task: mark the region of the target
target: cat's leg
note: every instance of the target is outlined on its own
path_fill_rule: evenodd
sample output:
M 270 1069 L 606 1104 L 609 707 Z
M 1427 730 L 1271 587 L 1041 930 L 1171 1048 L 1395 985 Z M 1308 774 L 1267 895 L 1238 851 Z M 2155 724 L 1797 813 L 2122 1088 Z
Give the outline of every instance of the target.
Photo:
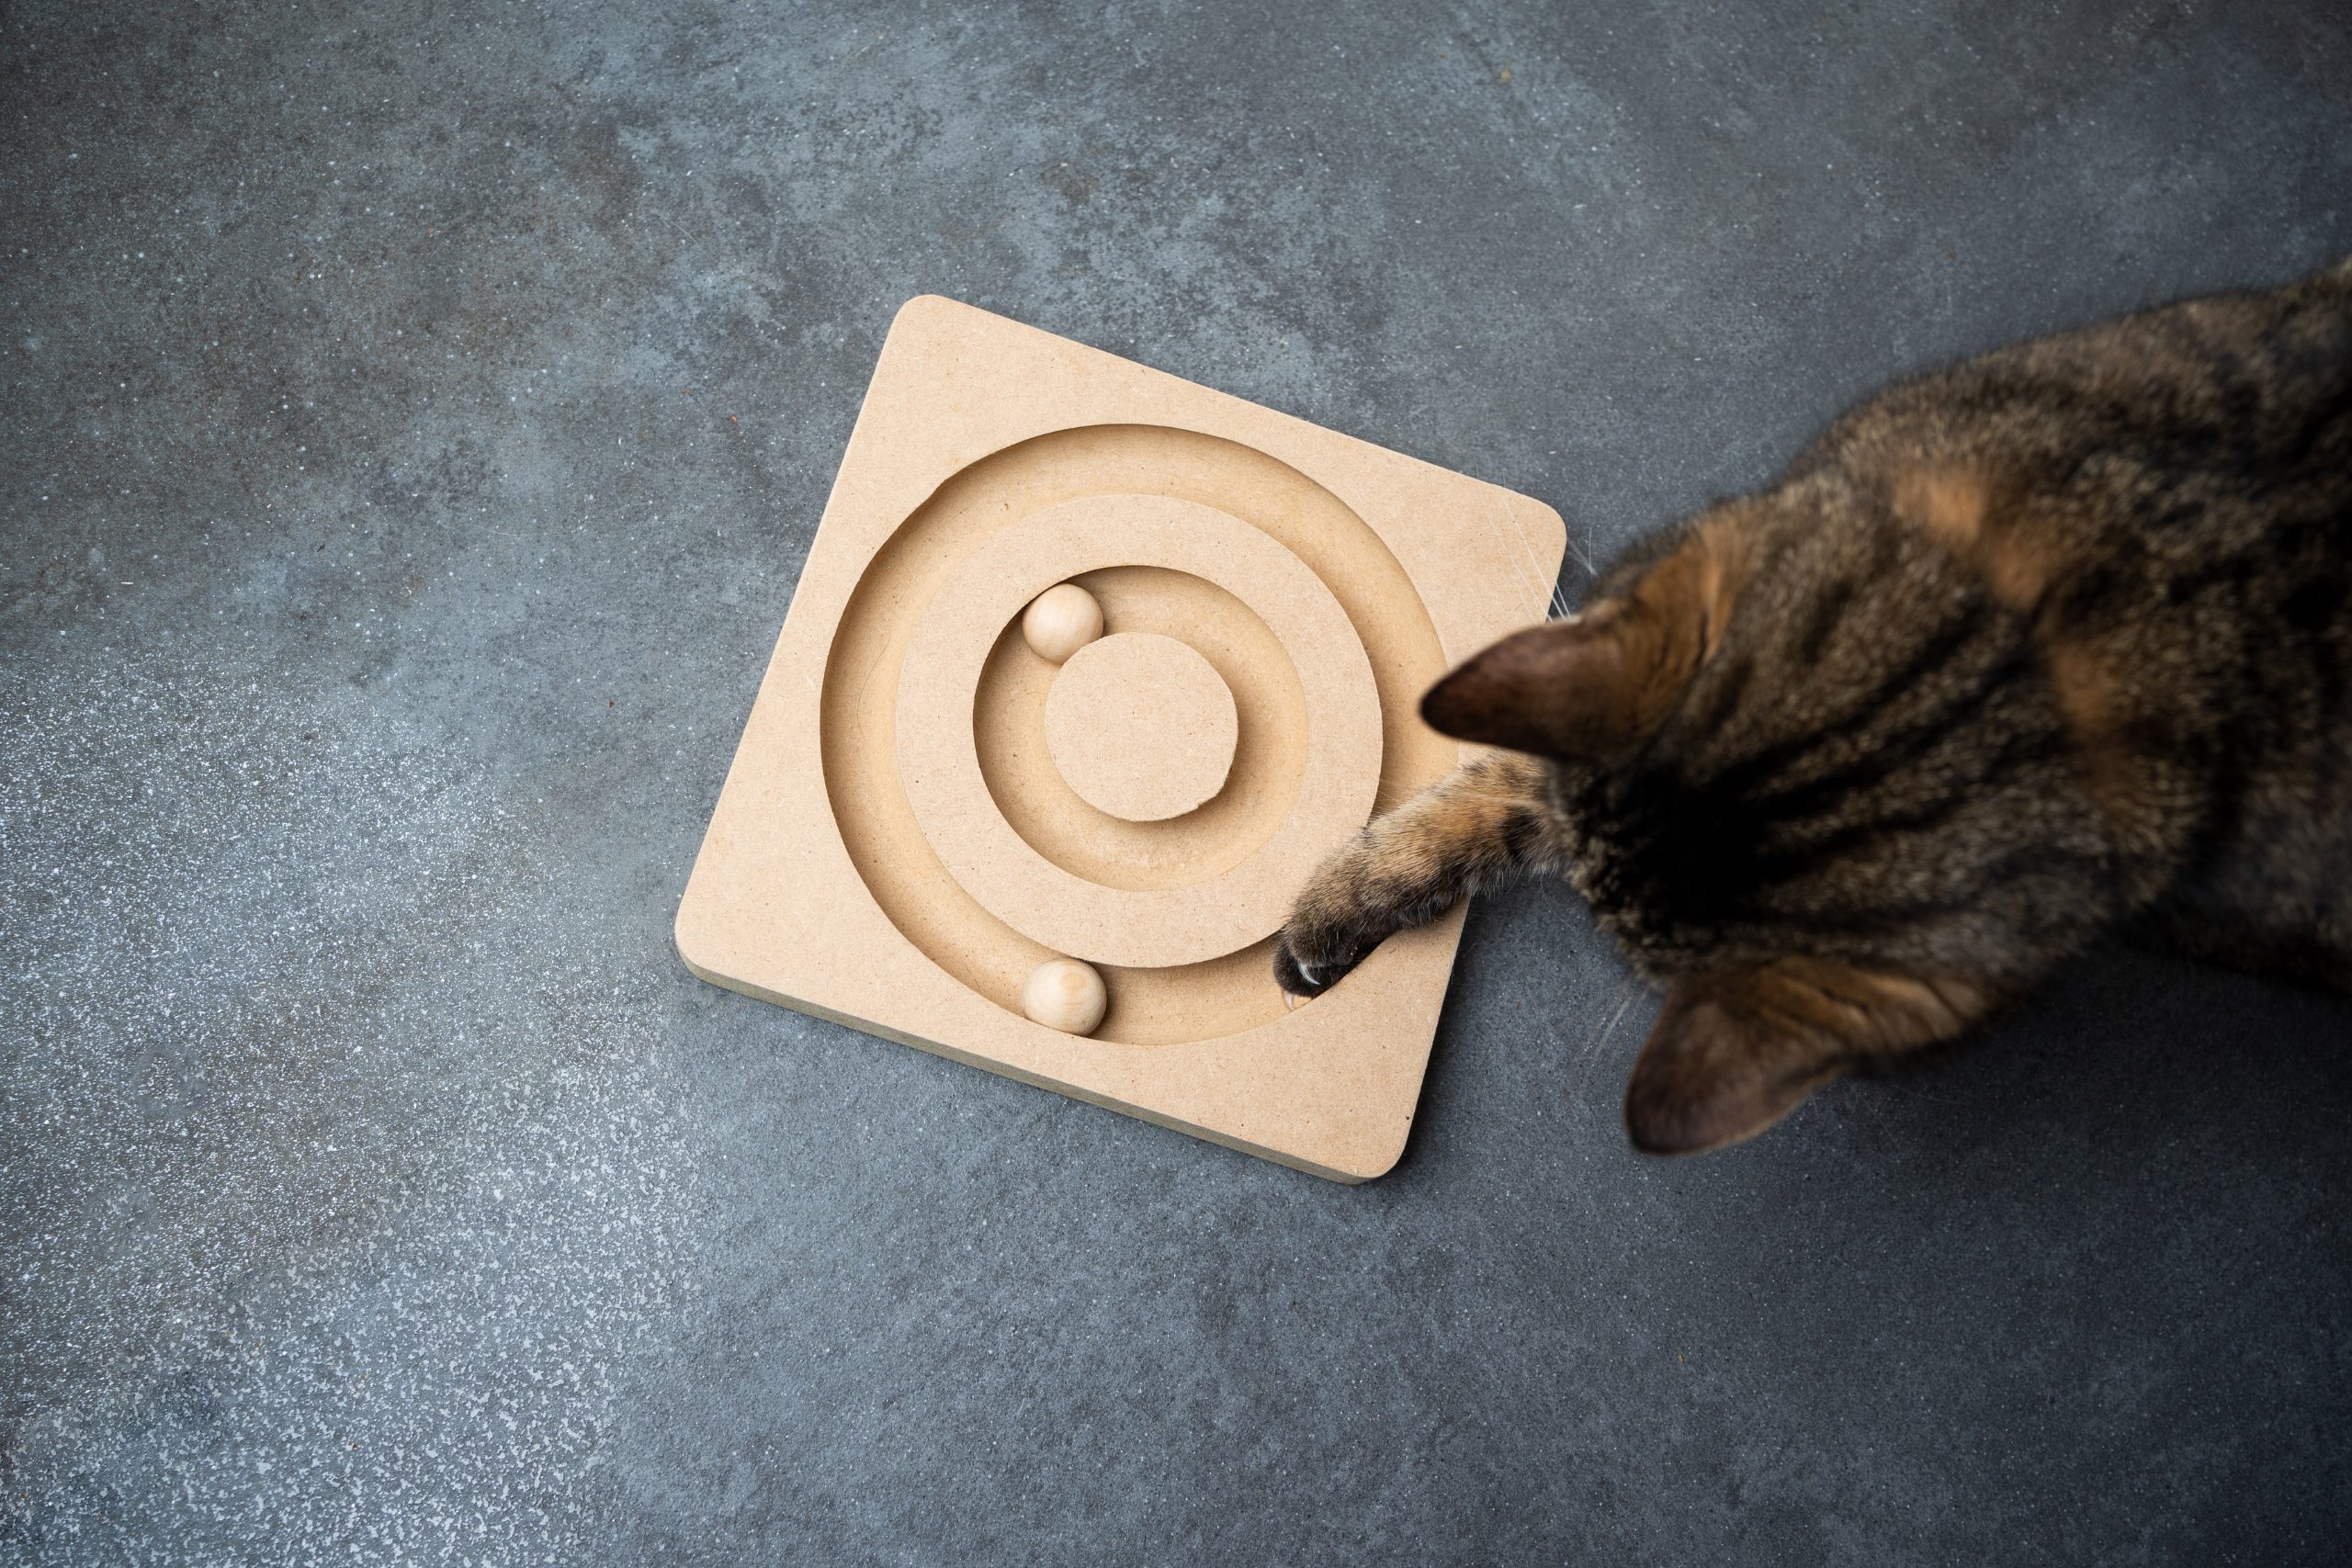
M 1532 756 L 1498 750 L 1465 764 L 1395 811 L 1372 822 L 1320 866 L 1296 899 L 1273 956 L 1276 979 L 1289 995 L 1310 998 L 1327 990 L 1391 933 L 1428 922 L 1469 895 L 1528 872 L 1558 864 L 1558 846 L 1544 781 L 1547 764 Z

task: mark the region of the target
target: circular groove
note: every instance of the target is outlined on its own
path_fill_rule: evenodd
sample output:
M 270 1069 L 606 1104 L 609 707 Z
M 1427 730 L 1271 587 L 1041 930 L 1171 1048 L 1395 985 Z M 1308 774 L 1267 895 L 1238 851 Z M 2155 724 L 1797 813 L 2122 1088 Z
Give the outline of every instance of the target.
M 1163 495 L 1091 496 L 1041 510 L 1000 531 L 951 572 L 920 616 L 902 662 L 897 698 L 899 773 L 922 833 L 949 874 L 981 907 L 1046 948 L 1098 963 L 1139 967 L 1198 964 L 1247 946 L 1273 931 L 1311 868 L 1368 818 L 1379 782 L 1380 709 L 1372 670 L 1343 610 L 1303 562 L 1263 533 L 1216 509 Z M 1297 794 L 1277 827 L 1237 864 L 1177 886 L 1136 892 L 1073 877 L 1018 835 L 988 795 L 969 716 L 983 664 L 1020 608 L 1047 586 L 1085 570 L 1135 564 L 1165 567 L 1212 581 L 1250 606 L 1283 646 L 1306 695 L 1307 761 Z
M 1379 690 L 1383 735 L 1380 802 L 1397 803 L 1454 765 L 1456 747 L 1418 722 L 1417 701 L 1447 663 L 1433 624 L 1411 581 L 1378 535 L 1333 491 L 1269 453 L 1216 435 L 1158 424 L 1092 424 L 1045 433 L 985 455 L 949 476 L 874 550 L 836 619 L 820 688 L 823 806 L 773 799 L 768 809 L 828 809 L 854 870 L 896 931 L 947 975 L 1016 1016 L 1024 978 L 1055 953 L 983 908 L 948 876 L 922 836 L 897 775 L 895 686 L 917 616 L 955 566 L 1011 521 L 1062 501 L 1107 492 L 1159 493 L 1193 500 L 1243 518 L 1299 556 L 1342 605 L 1368 654 Z M 1267 968 L 1271 940 L 1201 964 L 1170 967 L 1101 966 L 1110 1008 L 1091 1040 L 1148 1047 L 1229 1036 L 1284 1016 Z M 1203 645 L 1237 694 L 1244 751 L 1252 744 L 1249 679 L 1275 694 L 1296 680 L 1283 660 L 1239 671 Z M 1150 568 L 1080 574 L 1106 606 L 1122 582 L 1142 583 Z M 1162 828 L 1188 829 L 1227 807 L 1232 788 L 1216 802 Z M 1170 868 L 1129 866 L 1126 875 L 1157 878 Z M 1292 746 L 1295 726 L 1259 739 Z M 1234 660 L 1251 659 L 1245 637 L 1232 646 Z M 1082 858 L 1059 847 L 1053 853 L 1073 865 Z M 1157 592 L 1136 600 L 1146 610 L 1159 603 Z

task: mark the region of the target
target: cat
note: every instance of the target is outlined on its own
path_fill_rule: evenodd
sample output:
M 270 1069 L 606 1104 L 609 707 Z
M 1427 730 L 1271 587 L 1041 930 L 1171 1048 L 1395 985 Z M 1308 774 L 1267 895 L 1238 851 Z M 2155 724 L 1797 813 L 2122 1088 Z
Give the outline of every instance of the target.
M 1522 630 L 1468 660 L 1429 690 L 1420 711 L 1435 729 L 1493 750 L 1371 824 L 1321 866 L 1297 898 L 1274 950 L 1275 978 L 1294 998 L 1328 990 L 1384 938 L 1523 873 L 1563 872 L 1664 1006 L 1629 1078 L 1623 1118 L 1634 1146 L 1657 1154 L 1706 1151 L 1761 1133 L 1826 1081 L 1956 1041 L 2011 1007 L 2056 963 L 2113 929 L 2156 935 L 2197 956 L 2352 990 L 2352 260 L 2280 289 L 2193 299 L 2006 348 L 1883 390 L 1838 419 L 1763 492 L 1723 502 L 1631 548 L 1594 581 L 1580 614 Z

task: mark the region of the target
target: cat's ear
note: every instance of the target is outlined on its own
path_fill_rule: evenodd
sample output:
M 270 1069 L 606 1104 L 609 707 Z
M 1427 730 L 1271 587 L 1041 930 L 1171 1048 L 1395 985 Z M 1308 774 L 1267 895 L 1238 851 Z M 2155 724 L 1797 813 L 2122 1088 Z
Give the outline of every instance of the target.
M 1629 1080 L 1623 1115 L 1634 1146 L 1654 1154 L 1695 1154 L 1748 1138 L 1772 1125 L 1814 1090 L 1872 1057 L 1900 1055 L 1955 1037 L 1990 1013 L 1998 998 L 1990 986 L 1951 976 L 1925 976 L 1792 956 L 1763 964 L 1727 966 L 1686 978 L 1675 984 Z
M 1444 677 L 1425 694 L 1419 710 L 1425 722 L 1437 731 L 1458 739 L 1548 756 L 1575 756 L 1600 750 L 1602 736 L 1621 727 L 1613 713 L 1623 681 L 1625 652 L 1622 638 L 1611 629 L 1617 605 L 1606 601 L 1577 620 L 1550 623 L 1521 631 L 1487 649 Z
M 1653 566 L 1623 596 L 1600 601 L 1579 617 L 1528 628 L 1486 649 L 1439 682 L 1422 699 L 1421 716 L 1431 728 L 1457 739 L 1555 757 L 1601 757 L 1650 732 L 1673 710 L 1702 664 L 1722 638 L 1745 557 L 1728 526 L 1702 525 L 1686 544 Z

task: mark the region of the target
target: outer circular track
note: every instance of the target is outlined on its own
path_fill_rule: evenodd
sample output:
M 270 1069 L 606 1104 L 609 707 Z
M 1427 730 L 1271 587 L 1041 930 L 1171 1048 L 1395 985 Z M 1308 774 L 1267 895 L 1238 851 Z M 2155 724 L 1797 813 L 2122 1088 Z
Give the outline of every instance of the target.
M 1408 579 L 1375 534 L 1337 498 L 1295 470 L 1247 446 L 1191 432 L 1151 426 L 1099 426 L 1052 433 L 993 454 L 958 473 L 910 515 L 869 563 L 836 628 L 822 687 L 820 739 L 828 793 L 844 845 L 878 905 L 911 943 L 965 985 L 1015 1012 L 1022 983 L 1039 963 L 1062 952 L 1014 930 L 949 875 L 899 780 L 897 709 L 903 662 L 943 585 L 1001 530 L 1062 502 L 1119 494 L 1168 497 L 1238 517 L 1296 558 L 1339 605 L 1367 660 L 1377 698 L 1381 744 L 1377 789 L 1349 827 L 1445 773 L 1454 747 L 1419 725 L 1413 704 L 1445 665 L 1436 633 Z M 1146 1045 L 1220 1037 L 1279 1019 L 1283 1002 L 1268 974 L 1265 940 L 1196 963 L 1102 966 L 1112 1005 L 1095 1038 Z M 1264 668 L 1271 630 L 1228 592 L 1184 572 L 1122 561 L 1076 574 L 1123 628 L 1153 629 L 1154 612 L 1172 622 L 1211 611 L 1214 648 L 1201 649 L 1233 687 L 1244 716 L 1237 773 L 1251 747 L 1250 706 L 1259 704 L 1261 729 L 1283 720 L 1277 710 L 1303 696 L 1295 672 Z M 1012 832 L 1044 863 L 1113 890 L 1174 891 L 1198 877 L 1204 833 L 1232 845 L 1256 838 L 1264 799 L 1217 808 L 1228 795 L 1171 823 L 1121 826 L 1171 830 L 1173 845 L 1142 852 L 1082 833 L 1082 844 L 1057 843 L 1005 805 L 1010 764 L 1001 749 L 975 741 L 980 774 Z M 1024 699 L 1015 603 L 982 663 L 969 712 L 1020 705 Z M 1293 766 L 1304 783 L 1304 756 L 1286 761 L 1279 736 L 1261 734 L 1258 793 L 1282 798 Z M 1106 883 L 1083 865 L 1090 857 L 1122 868 Z M 1238 651 L 1250 667 L 1229 670 Z

